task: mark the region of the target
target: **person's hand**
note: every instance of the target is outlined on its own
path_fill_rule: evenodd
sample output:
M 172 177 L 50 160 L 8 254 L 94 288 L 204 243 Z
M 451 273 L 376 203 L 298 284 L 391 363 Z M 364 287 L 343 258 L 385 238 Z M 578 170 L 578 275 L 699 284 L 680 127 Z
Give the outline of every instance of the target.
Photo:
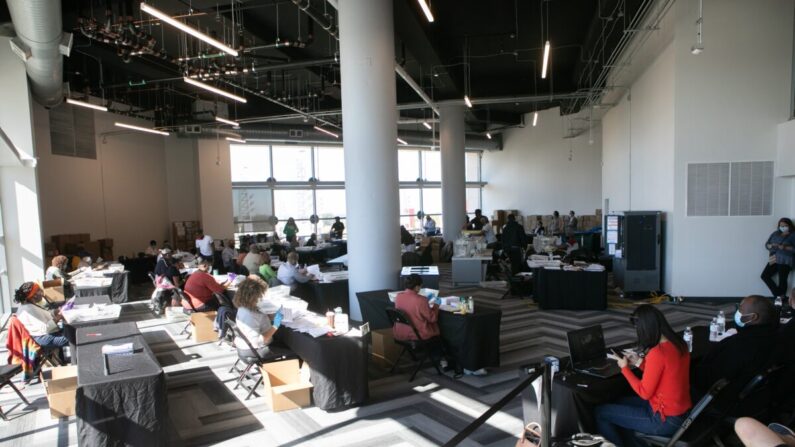
M 273 322 L 272 324 L 274 328 L 278 329 L 281 325 L 283 317 L 282 309 L 284 308 L 280 307 L 274 315 Z
M 622 369 L 628 366 L 628 362 L 627 357 L 622 356 L 617 358 L 617 363 L 618 367 Z
M 633 352 L 635 351 L 626 350 L 623 352 L 626 356 L 626 359 L 629 364 L 633 365 L 637 365 L 640 359 L 640 358 L 637 353 Z

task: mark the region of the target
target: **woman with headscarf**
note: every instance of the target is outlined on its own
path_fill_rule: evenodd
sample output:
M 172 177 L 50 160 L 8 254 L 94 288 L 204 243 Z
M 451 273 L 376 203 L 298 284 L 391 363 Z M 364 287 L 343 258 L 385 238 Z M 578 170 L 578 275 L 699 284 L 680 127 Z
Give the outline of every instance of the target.
M 59 310 L 52 312 L 45 307 L 43 290 L 36 282 L 25 282 L 15 291 L 14 300 L 21 305 L 16 312 L 16 316 L 39 346 L 46 348 L 62 348 L 69 343 L 58 324 L 63 318 Z

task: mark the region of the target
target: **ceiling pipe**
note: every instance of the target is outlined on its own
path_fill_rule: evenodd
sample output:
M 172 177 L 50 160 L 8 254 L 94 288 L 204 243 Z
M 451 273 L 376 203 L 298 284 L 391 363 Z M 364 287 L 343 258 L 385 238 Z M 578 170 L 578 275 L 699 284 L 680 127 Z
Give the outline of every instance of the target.
M 69 56 L 72 44 L 72 33 L 62 33 L 62 9 L 60 1 L 42 0 L 6 0 L 17 37 L 11 40 L 12 50 L 25 62 L 26 70 L 30 83 L 33 98 L 45 107 L 55 107 L 63 101 L 63 56 Z

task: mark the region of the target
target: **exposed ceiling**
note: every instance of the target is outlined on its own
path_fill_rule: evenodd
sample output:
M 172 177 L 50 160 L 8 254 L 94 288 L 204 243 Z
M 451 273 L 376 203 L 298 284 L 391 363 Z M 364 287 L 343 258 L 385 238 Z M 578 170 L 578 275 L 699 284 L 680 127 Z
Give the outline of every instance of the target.
M 340 126 L 340 97 L 336 8 L 325 0 L 156 0 L 147 3 L 240 50 L 240 57 L 231 57 L 140 11 L 138 1 L 67 0 L 63 2 L 63 27 L 75 35 L 71 57 L 65 58 L 64 75 L 74 98 L 86 94 L 114 101 L 113 111 L 151 117 L 159 127 L 213 122 L 213 112 L 194 105 L 198 98 L 209 102 L 211 110 L 218 101 L 228 104 L 229 117 L 247 122 L 304 122 L 298 111 Z M 461 100 L 466 93 L 477 103 L 467 114 L 468 130 L 478 132 L 520 124 L 522 114 L 559 105 L 564 113 L 578 112 L 593 91 L 603 88 L 599 80 L 614 51 L 650 0 L 438 0 L 430 2 L 436 21 L 428 23 L 416 0 L 394 0 L 396 59 L 433 101 Z M 431 112 L 407 83 L 396 76 L 397 97 L 404 129 L 422 130 L 420 120 L 431 117 Z M 246 96 L 248 103 L 242 104 L 202 91 L 182 81 L 186 74 Z M 545 38 L 552 43 L 548 78 L 539 78 Z M 4 1 L 0 13 L 0 23 L 10 21 Z

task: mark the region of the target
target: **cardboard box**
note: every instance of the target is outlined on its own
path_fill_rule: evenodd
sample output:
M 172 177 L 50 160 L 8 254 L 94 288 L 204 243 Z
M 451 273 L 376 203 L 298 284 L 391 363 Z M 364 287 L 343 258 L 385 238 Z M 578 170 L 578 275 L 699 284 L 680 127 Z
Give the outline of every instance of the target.
M 100 239 L 97 241 L 101 243 L 102 248 L 112 248 L 114 245 L 114 240 L 111 238 L 103 238 L 105 239 Z
M 41 380 L 44 385 L 49 404 L 51 417 L 55 419 L 63 417 L 67 417 L 75 415 L 75 394 L 77 386 L 77 366 L 72 365 L 50 368 L 42 368 L 41 373 Z
M 397 360 L 403 348 L 395 343 L 394 341 L 392 328 L 388 328 L 371 331 L 372 337 L 372 361 L 382 368 L 387 369 L 392 367 Z
M 263 379 L 266 400 L 272 411 L 276 412 L 306 407 L 311 404 L 310 391 L 313 385 L 307 381 L 302 380 L 298 358 L 284 361 L 265 363 L 260 369 Z
M 91 255 L 94 260 L 99 256 L 100 256 L 102 251 L 100 241 L 88 241 L 83 244 L 83 246 L 87 252 Z
M 63 286 L 60 285 L 61 280 L 54 280 L 52 281 L 45 281 L 43 284 L 43 289 L 44 295 L 49 301 L 54 302 L 61 302 L 65 301 L 65 298 Z
M 218 336 L 214 329 L 213 324 L 217 314 L 217 312 L 214 311 L 210 312 L 198 312 L 191 314 L 190 320 L 192 327 L 192 337 L 193 341 L 198 343 L 209 342 L 213 342 L 218 340 Z

